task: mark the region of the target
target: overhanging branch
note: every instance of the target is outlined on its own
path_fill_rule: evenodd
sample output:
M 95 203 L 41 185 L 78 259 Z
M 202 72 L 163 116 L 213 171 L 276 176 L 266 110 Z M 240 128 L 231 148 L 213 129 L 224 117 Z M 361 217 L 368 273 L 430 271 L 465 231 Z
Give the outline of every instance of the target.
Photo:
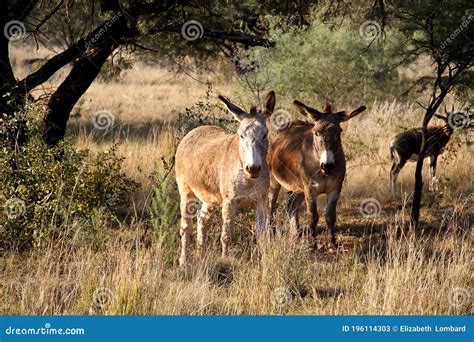
M 229 32 L 214 30 L 208 30 L 205 32 L 205 36 L 212 38 L 218 39 L 227 40 L 243 44 L 247 46 L 259 46 L 274 47 L 276 43 L 267 39 L 252 35 L 249 35 L 242 32 Z
M 100 43 L 103 39 L 107 39 L 109 38 L 107 34 L 101 34 L 99 33 L 105 30 L 113 30 L 113 26 L 117 25 L 118 21 L 107 27 L 108 22 L 104 23 L 98 27 L 88 35 L 78 41 L 67 49 L 51 58 L 41 67 L 36 71 L 24 78 L 20 83 L 23 87 L 24 91 L 28 92 L 46 81 L 60 69 L 73 61 L 84 53 L 87 49 Z M 101 36 L 95 41 L 94 39 L 97 35 Z

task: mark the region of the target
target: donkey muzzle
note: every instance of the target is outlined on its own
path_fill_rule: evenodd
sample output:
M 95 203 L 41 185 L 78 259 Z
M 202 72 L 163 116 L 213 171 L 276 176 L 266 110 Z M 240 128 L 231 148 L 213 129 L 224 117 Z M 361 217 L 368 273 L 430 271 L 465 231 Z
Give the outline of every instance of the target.
M 260 174 L 261 168 L 261 166 L 250 165 L 246 165 L 248 166 L 245 166 L 245 170 L 248 175 L 252 178 L 258 178 Z
M 321 162 L 320 167 L 323 173 L 327 175 L 331 174 L 331 173 L 335 167 L 335 164 L 333 163 L 322 163 Z

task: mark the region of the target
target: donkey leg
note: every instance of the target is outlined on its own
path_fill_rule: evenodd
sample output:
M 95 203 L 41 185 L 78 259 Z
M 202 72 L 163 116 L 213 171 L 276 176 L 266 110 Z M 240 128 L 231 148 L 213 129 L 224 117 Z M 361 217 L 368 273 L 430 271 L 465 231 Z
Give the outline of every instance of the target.
M 207 233 L 207 226 L 206 226 L 209 216 L 209 212 L 210 208 L 208 203 L 203 202 L 201 207 L 199 213 L 197 221 L 197 237 L 198 253 L 201 258 L 203 257 L 206 249 Z
M 275 212 L 277 208 L 277 202 L 279 194 L 281 187 L 281 185 L 275 181 L 270 181 L 270 184 L 268 200 L 269 201 L 270 209 L 269 217 L 271 228 L 272 233 L 274 236 L 276 232 L 275 221 Z
M 434 185 L 436 178 L 436 174 L 437 158 L 438 156 L 433 155 L 431 156 L 430 157 L 430 179 L 429 190 L 432 191 L 434 190 Z
M 221 235 L 222 251 L 222 257 L 224 257 L 228 254 L 229 248 L 232 242 L 233 229 L 234 225 L 234 219 L 236 212 L 236 204 L 229 200 L 225 200 L 222 207 L 223 227 Z
M 396 163 L 394 162 L 393 162 L 390 173 L 390 190 L 393 197 L 395 195 L 396 177 L 394 171 L 396 167 Z
M 268 237 L 269 237 L 268 233 L 268 229 L 270 225 L 270 212 L 268 204 L 268 197 L 265 193 L 265 195 L 261 201 L 257 202 L 256 215 L 256 234 L 257 244 L 259 244 L 263 241 Z
M 302 203 L 304 199 L 304 194 L 302 193 L 290 192 L 289 195 L 287 207 L 290 225 L 290 229 L 292 233 L 296 238 L 302 235 L 301 228 L 299 224 L 299 210 Z
M 313 238 L 316 238 L 317 232 L 317 227 L 319 219 L 319 217 L 317 209 L 317 194 L 315 189 L 305 189 L 305 199 L 306 203 L 307 211 L 310 216 L 310 224 L 309 229 L 311 234 Z
M 391 182 L 391 192 L 394 197 L 396 193 L 396 184 L 398 176 L 401 170 L 404 166 L 406 164 L 406 160 L 404 161 L 402 160 L 398 163 L 394 161 L 392 166 L 390 174 Z
M 179 261 L 180 266 L 185 266 L 187 259 L 187 251 L 190 239 L 191 232 L 192 228 L 192 217 L 189 213 L 188 206 L 191 199 L 193 201 L 194 195 L 190 190 L 184 191 L 184 189 L 180 189 L 181 200 L 180 201 L 181 223 L 180 231 L 181 239 L 181 253 Z
M 340 191 L 333 191 L 329 193 L 328 192 L 327 197 L 326 220 L 328 232 L 331 244 L 335 246 L 336 246 L 335 232 L 336 214 L 337 203 L 340 195 Z

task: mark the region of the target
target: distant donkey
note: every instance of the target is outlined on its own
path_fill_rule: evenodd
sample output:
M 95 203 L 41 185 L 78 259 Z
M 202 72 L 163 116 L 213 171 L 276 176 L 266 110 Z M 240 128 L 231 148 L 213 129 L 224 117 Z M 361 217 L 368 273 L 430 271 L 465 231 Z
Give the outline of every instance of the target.
M 336 242 L 335 236 L 336 208 L 346 171 L 345 159 L 340 136 L 342 130 L 339 123 L 349 120 L 362 112 L 366 109 L 365 105 L 352 111 L 333 112 L 329 103 L 326 104 L 322 112 L 308 106 L 295 99 L 294 103 L 300 112 L 313 122 L 294 121 L 289 127 L 279 130 L 272 136 L 269 154 L 269 163 L 271 172 L 270 196 L 272 217 L 275 211 L 278 195 L 282 186 L 292 193 L 288 202 L 288 212 L 290 219 L 290 225 L 294 233 L 301 237 L 302 232 L 299 226 L 299 208 L 304 199 L 311 218 L 310 225 L 310 232 L 314 238 L 319 218 L 317 210 L 317 196 L 323 193 L 327 194 L 326 220 L 330 241 L 334 246 Z
M 392 195 L 395 195 L 396 181 L 401 170 L 407 161 L 416 162 L 419 157 L 422 141 L 422 128 L 412 128 L 401 133 L 396 136 L 390 145 L 390 150 L 391 158 L 393 163 L 391 169 L 390 177 L 391 191 Z M 434 186 L 437 162 L 439 154 L 443 153 L 445 147 L 449 142 L 454 129 L 448 123 L 448 113 L 445 108 L 446 117 L 436 114 L 436 117 L 444 121 L 444 124 L 437 126 L 432 126 L 428 127 L 428 135 L 426 139 L 427 144 L 425 157 L 430 156 L 430 178 L 429 190 L 432 191 Z
M 236 134 L 228 134 L 222 128 L 215 126 L 202 126 L 194 129 L 185 136 L 178 146 L 176 154 L 176 177 L 180 196 L 181 226 L 180 230 L 182 245 L 180 260 L 180 265 L 185 265 L 192 226 L 193 208 L 197 197 L 202 203 L 197 220 L 197 236 L 198 252 L 202 256 L 204 252 L 207 234 L 206 222 L 212 209 L 216 207 L 222 207 L 223 225 L 221 239 L 223 256 L 227 254 L 232 238 L 235 214 L 239 208 L 256 206 L 256 216 L 257 220 L 256 229 L 257 239 L 261 237 L 269 222 L 268 201 L 269 173 L 267 162 L 268 140 L 268 131 L 265 120 L 273 112 L 275 104 L 275 93 L 272 91 L 267 94 L 266 102 L 260 110 L 253 106 L 248 113 L 223 97 L 219 97 L 240 124 Z

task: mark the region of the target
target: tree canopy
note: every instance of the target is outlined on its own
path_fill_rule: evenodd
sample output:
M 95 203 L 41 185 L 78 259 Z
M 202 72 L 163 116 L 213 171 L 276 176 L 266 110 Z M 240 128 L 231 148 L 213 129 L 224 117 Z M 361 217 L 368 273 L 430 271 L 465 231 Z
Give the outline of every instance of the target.
M 208 64 L 209 58 L 231 58 L 239 68 L 240 59 L 237 54 L 243 50 L 250 56 L 256 53 L 265 56 L 262 61 L 272 74 L 273 86 L 283 92 L 292 91 L 295 95 L 322 88 L 321 98 L 332 98 L 363 89 L 360 83 L 370 85 L 370 90 L 364 91 L 364 96 L 377 96 L 376 85 L 398 81 L 397 66 L 409 64 L 421 56 L 428 56 L 433 64 L 433 73 L 414 80 L 413 84 L 407 84 L 406 91 L 417 92 L 431 89 L 432 99 L 426 106 L 431 114 L 426 117 L 427 123 L 447 94 L 454 89 L 459 96 L 469 97 L 472 93 L 473 19 L 472 4 L 468 1 L 418 0 L 379 0 L 371 2 L 358 1 L 348 2 L 305 0 L 289 1 L 275 0 L 217 1 L 168 0 L 164 1 L 136 0 L 59 0 L 52 2 L 33 0 L 10 0 L 1 4 L 0 18 L 5 34 L 0 37 L 0 110 L 10 116 L 23 107 L 32 90 L 41 85 L 66 65 L 72 65 L 69 73 L 63 81 L 48 97 L 44 136 L 46 142 L 52 146 L 63 138 L 71 110 L 98 75 L 105 62 L 122 49 L 130 51 L 147 51 L 154 54 L 153 60 L 182 59 L 191 55 L 197 63 Z M 9 53 L 9 45 L 25 39 L 52 49 L 56 53 L 36 70 L 22 79 L 18 79 L 12 69 Z M 251 65 L 243 71 L 255 71 L 262 66 Z M 387 92 L 400 93 L 398 86 Z

